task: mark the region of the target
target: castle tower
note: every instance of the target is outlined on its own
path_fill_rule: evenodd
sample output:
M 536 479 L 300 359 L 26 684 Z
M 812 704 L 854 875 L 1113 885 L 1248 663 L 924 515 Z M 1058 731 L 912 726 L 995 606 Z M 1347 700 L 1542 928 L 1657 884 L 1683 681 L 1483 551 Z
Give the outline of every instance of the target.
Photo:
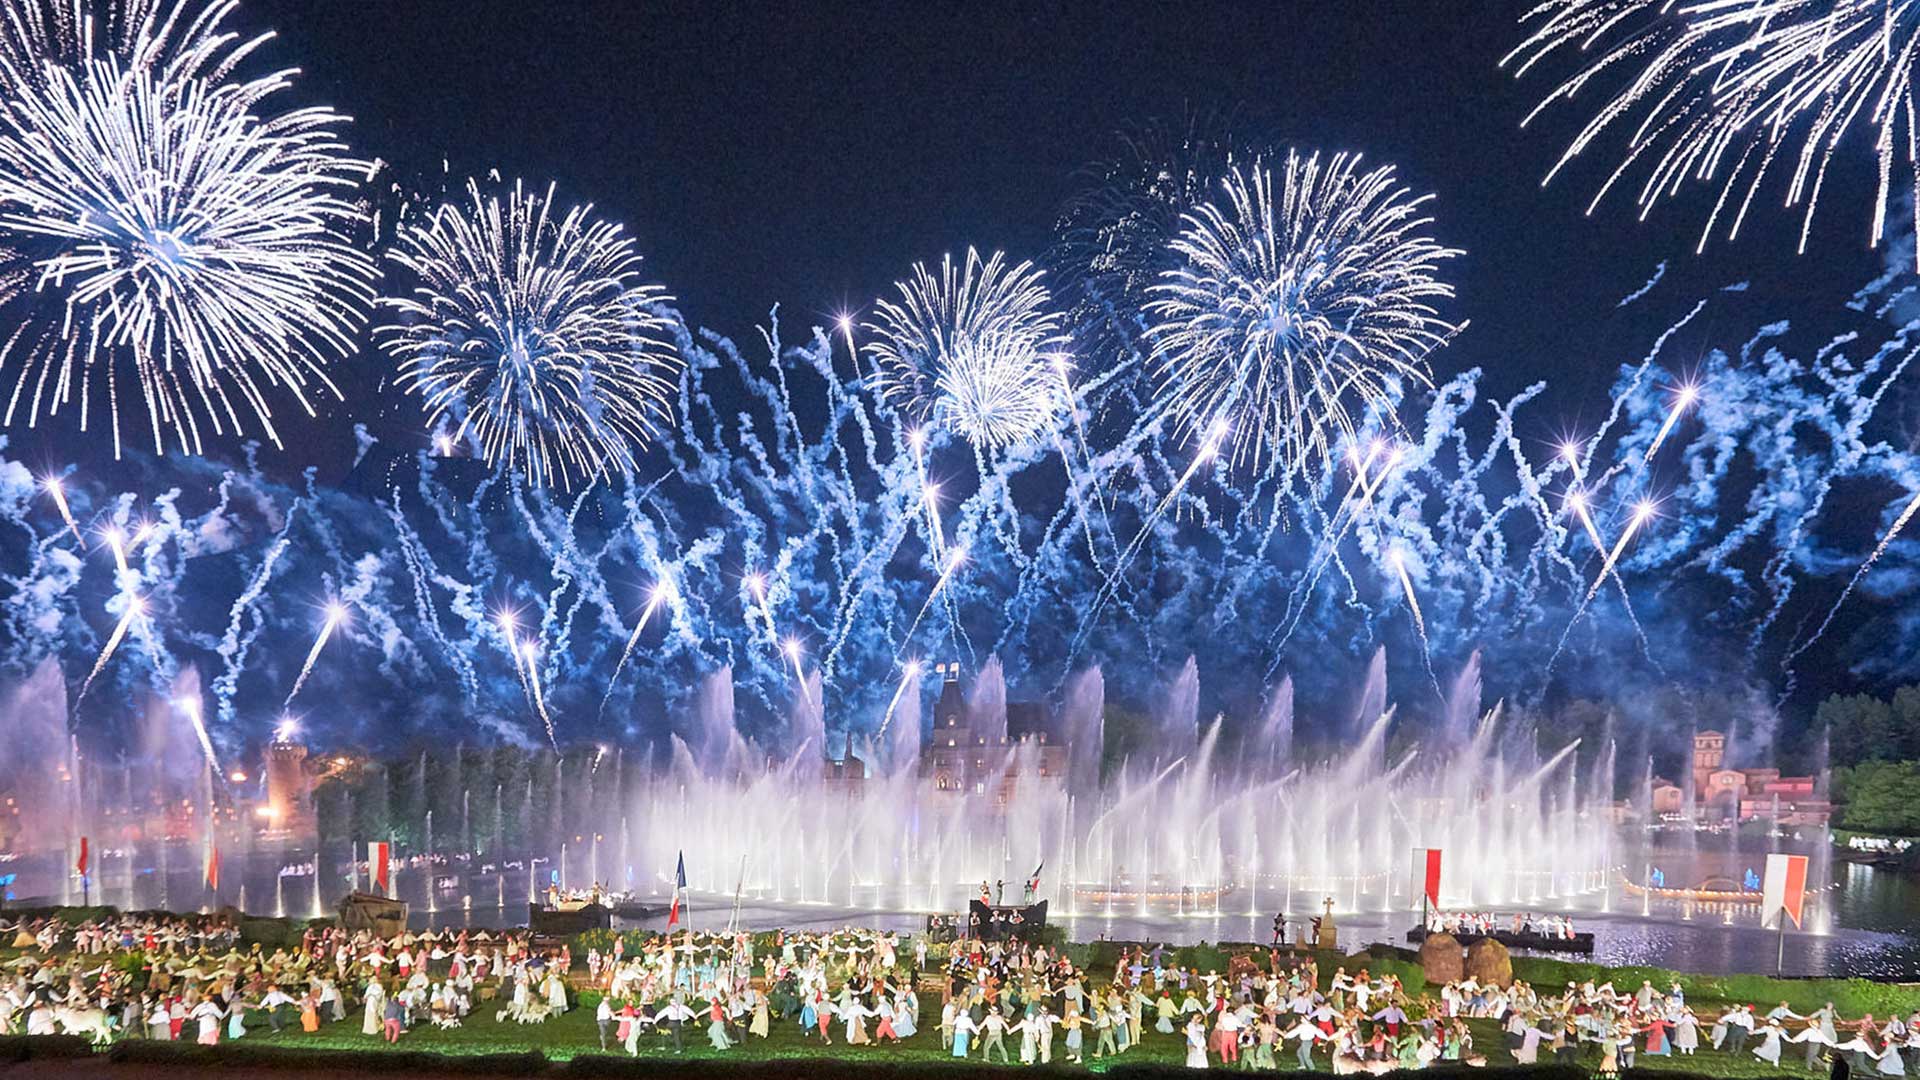
M 959 664 L 955 663 L 936 665 L 936 669 L 943 677 L 943 685 L 935 704 L 932 734 L 922 751 L 922 773 L 936 790 L 959 793 L 974 790 L 984 766 L 984 737 L 974 730 L 959 682 Z
M 309 750 L 302 744 L 285 739 L 277 739 L 267 746 L 265 753 L 268 827 L 275 830 L 298 831 L 308 826 L 312 820 L 311 787 L 305 765 Z
M 1694 783 L 1693 788 L 1696 798 L 1705 798 L 1709 788 L 1711 774 L 1723 767 L 1726 737 L 1723 733 L 1711 730 L 1695 732 L 1693 742 L 1692 773 Z

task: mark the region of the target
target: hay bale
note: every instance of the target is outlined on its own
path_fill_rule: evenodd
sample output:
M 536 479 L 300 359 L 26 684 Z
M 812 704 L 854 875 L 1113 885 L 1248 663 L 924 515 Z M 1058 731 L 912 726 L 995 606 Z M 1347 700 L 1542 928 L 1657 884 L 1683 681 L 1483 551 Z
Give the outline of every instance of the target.
M 1458 939 L 1449 933 L 1438 932 L 1427 935 L 1419 950 L 1419 962 L 1427 982 L 1432 986 L 1461 981 L 1465 972 L 1465 952 Z
M 1466 973 L 1482 985 L 1495 985 L 1503 988 L 1511 986 L 1513 979 L 1513 970 L 1511 956 L 1506 946 L 1495 940 L 1488 938 L 1476 942 L 1468 949 L 1466 957 Z

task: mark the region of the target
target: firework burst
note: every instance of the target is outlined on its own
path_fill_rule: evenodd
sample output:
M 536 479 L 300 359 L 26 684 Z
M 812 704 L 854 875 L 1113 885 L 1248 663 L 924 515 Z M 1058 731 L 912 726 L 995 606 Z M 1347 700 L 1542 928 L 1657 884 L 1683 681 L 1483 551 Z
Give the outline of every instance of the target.
M 1548 0 L 1529 13 L 1530 34 L 1504 61 L 1522 75 L 1553 54 L 1577 52 L 1583 66 L 1553 90 L 1526 119 L 1594 84 L 1601 102 L 1548 175 L 1548 180 L 1607 135 L 1620 134 L 1626 142 L 1622 158 L 1599 188 L 1588 211 L 1631 172 L 1645 171 L 1634 197 L 1643 219 L 1658 201 L 1678 195 L 1693 180 L 1719 189 L 1698 241 L 1701 248 L 1723 221 L 1729 238 L 1736 236 L 1769 173 L 1786 173 L 1784 203 L 1803 208 L 1799 244 L 1803 251 L 1829 167 L 1849 131 L 1870 128 L 1879 179 L 1869 231 L 1875 245 L 1882 239 L 1896 172 L 1904 170 L 1912 182 L 1916 154 L 1913 73 L 1920 46 L 1920 5 L 1884 0 L 1775 0 L 1741 3 L 1704 0 Z
M 985 259 L 970 248 L 962 268 L 944 257 L 937 274 L 917 263 L 909 280 L 897 283 L 899 298 L 880 301 L 866 328 L 874 334 L 866 349 L 875 366 L 882 395 L 915 420 L 940 424 L 979 448 L 992 449 L 1024 443 L 1044 432 L 1067 406 L 1052 358 L 1066 344 L 1040 270 L 1027 261 L 1009 267 L 1002 252 Z
M 13 0 L 0 8 L 0 88 L 0 113 L 5 111 L 11 98 L 46 89 L 48 68 L 78 68 L 97 60 L 114 60 L 126 69 L 149 71 L 167 85 L 194 78 L 223 80 L 241 60 L 274 36 L 268 32 L 246 40 L 225 25 L 238 6 L 238 0 L 107 0 Z
M 1230 171 L 1222 183 L 1223 199 L 1186 216 L 1184 230 L 1171 246 L 1181 265 L 1164 273 L 1147 305 L 1152 362 L 1160 384 L 1159 407 L 1182 438 L 1207 432 L 1223 422 L 1231 427 L 1229 460 L 1296 474 L 1324 467 L 1335 447 L 1355 435 L 1355 409 L 1390 413 L 1389 404 L 1405 382 L 1428 384 L 1427 355 L 1461 328 L 1443 317 L 1435 305 L 1454 296 L 1452 286 L 1435 275 L 1444 262 L 1460 253 L 1431 239 L 1422 207 L 1432 196 L 1414 196 L 1398 182 L 1391 165 L 1361 172 L 1359 157 L 1340 154 L 1327 159 L 1290 153 L 1277 179 L 1264 165 Z
M 371 293 L 372 263 L 350 239 L 364 219 L 350 198 L 364 165 L 351 159 L 335 132 L 344 119 L 321 107 L 274 114 L 266 108 L 288 83 L 284 75 L 242 84 L 168 83 L 148 70 L 105 61 L 43 69 L 44 86 L 13 98 L 0 119 L 0 244 L 15 273 L 0 275 L 0 307 L 14 327 L 0 344 L 0 368 L 13 371 L 4 422 L 39 420 L 72 408 L 84 432 L 93 414 L 105 413 L 119 451 L 123 422 L 148 427 L 154 449 L 199 453 L 204 435 L 262 434 L 278 445 L 273 392 L 284 393 L 310 415 L 317 392 L 339 397 L 326 366 L 351 349 Z
M 1095 355 L 1110 355 L 1137 346 L 1141 326 L 1131 315 L 1141 310 L 1162 273 L 1171 267 L 1170 244 L 1182 229 L 1184 216 L 1209 199 L 1219 178 L 1236 165 L 1256 161 L 1260 154 L 1229 135 L 1225 118 L 1200 112 L 1176 121 L 1153 121 L 1117 133 L 1112 152 L 1082 171 L 1083 183 L 1063 208 L 1049 262 L 1056 269 L 1056 290 L 1071 300 L 1073 329 L 1077 339 Z
M 673 299 L 639 279 L 641 256 L 618 224 L 595 219 L 590 205 L 556 214 L 551 185 L 544 194 L 527 192 L 517 183 L 506 196 L 486 195 L 470 180 L 466 202 L 442 206 L 422 224 L 401 227 L 391 259 L 413 285 L 411 292 L 382 300 L 396 320 L 376 330 L 387 353 L 398 362 L 401 387 L 423 399 L 432 426 L 452 425 L 454 442 L 472 440 L 485 460 L 521 470 L 537 485 L 561 487 L 633 469 L 638 455 L 669 421 L 680 363 L 669 336 L 674 322 L 663 310 Z

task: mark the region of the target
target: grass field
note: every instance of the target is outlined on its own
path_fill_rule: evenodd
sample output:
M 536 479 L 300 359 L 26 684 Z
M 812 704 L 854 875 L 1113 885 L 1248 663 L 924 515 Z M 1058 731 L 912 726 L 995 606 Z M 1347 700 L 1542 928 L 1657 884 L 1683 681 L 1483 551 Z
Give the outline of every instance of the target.
M 639 1043 L 640 1058 L 654 1060 L 783 1060 L 806 1059 L 925 1064 L 957 1062 L 941 1049 L 937 1029 L 927 1028 L 900 1044 L 849 1047 L 842 1043 L 837 1023 L 832 1047 L 803 1035 L 797 1024 L 776 1022 L 767 1040 L 753 1039 L 722 1052 L 709 1047 L 704 1025 L 688 1024 L 683 1035 L 684 1053 L 675 1055 L 665 1035 L 644 1035 Z M 425 1026 L 403 1034 L 396 1049 L 462 1055 L 537 1050 L 554 1061 L 600 1051 L 590 1003 L 537 1026 L 495 1022 L 492 1012 L 471 1017 L 462 1027 L 448 1032 Z M 1747 1053 L 1716 1052 L 1704 1046 L 1694 1057 L 1652 1058 L 1642 1055 L 1637 1063 L 1641 1069 L 1738 1077 L 1803 1075 L 1797 1046 L 1788 1054 L 1786 1067 L 1775 1069 Z M 366 1051 L 388 1046 L 378 1038 L 362 1035 L 357 1015 L 311 1034 L 293 1028 L 274 1035 L 261 1026 L 250 1030 L 243 1043 Z M 1096 1072 L 1117 1064 L 1183 1064 L 1185 1045 L 1180 1035 L 1156 1033 L 1149 1022 L 1143 1043 L 1121 1055 L 1098 1061 L 1088 1056 L 1087 1067 Z M 1477 1051 L 1485 1054 L 1490 1065 L 1513 1064 L 1493 1020 L 1470 1020 Z M 1064 1036 L 1056 1035 L 1054 1065 L 1064 1062 Z M 1282 1069 L 1292 1069 L 1295 1061 L 1290 1048 L 1277 1056 Z M 1581 1062 L 1590 1066 L 1598 1061 L 1598 1049 L 1589 1049 Z M 1316 1053 L 1316 1068 L 1329 1071 L 1326 1052 Z M 1018 1062 L 1018 1039 L 1009 1037 L 1008 1053 Z M 977 1047 L 970 1061 L 978 1065 L 981 1059 Z M 607 1052 L 624 1055 L 616 1043 Z M 925 1018 L 937 1023 L 937 1014 Z
M 1570 982 L 1609 982 L 1628 993 L 1646 980 L 1661 988 L 1676 980 L 1682 984 L 1704 1030 L 1729 1002 L 1756 1004 L 1763 1010 L 1784 999 L 1803 1014 L 1833 1000 L 1843 1017 L 1907 1015 L 1920 1007 L 1920 986 L 1855 979 L 1775 979 L 1757 975 L 1699 976 L 1653 968 L 1617 968 L 1539 958 L 1514 957 L 1515 975 L 1549 995 Z M 597 993 L 584 990 L 575 1008 L 541 1025 L 523 1025 L 495 1020 L 496 1003 L 480 1002 L 461 1028 L 443 1031 L 426 1024 L 404 1034 L 393 1048 L 378 1037 L 362 1035 L 359 1010 L 350 1008 L 348 1019 L 306 1034 L 290 1012 L 286 1031 L 271 1033 L 262 1013 L 249 1016 L 249 1035 L 225 1046 L 361 1052 L 408 1051 L 461 1057 L 536 1051 L 553 1062 L 602 1053 L 593 1016 Z M 961 1064 L 941 1049 L 937 1029 L 938 991 L 922 987 L 921 1031 L 903 1044 L 844 1046 L 836 1023 L 831 1047 L 802 1032 L 796 1023 L 775 1021 L 770 1035 L 718 1052 L 709 1047 L 703 1020 L 685 1025 L 682 1052 L 675 1054 L 665 1034 L 645 1034 L 639 1044 L 639 1058 L 651 1061 L 809 1061 L 913 1065 Z M 1800 1047 L 1789 1047 L 1783 1068 L 1770 1067 L 1748 1053 L 1717 1052 L 1705 1047 L 1693 1057 L 1638 1057 L 1640 1071 L 1704 1074 L 1730 1078 L 1805 1074 Z M 1323 985 L 1337 967 L 1398 976 L 1410 997 L 1417 1000 L 1429 990 L 1419 966 L 1407 951 L 1375 947 L 1367 953 L 1344 956 L 1332 952 L 1316 955 Z M 1182 1036 L 1152 1031 L 1150 1009 L 1148 1030 L 1141 1045 L 1103 1061 L 1088 1057 L 1087 1068 L 1101 1072 L 1116 1065 L 1182 1065 L 1185 1050 Z M 1101 984 L 1112 970 L 1120 943 L 1064 944 L 1066 953 Z M 1171 949 L 1170 961 L 1199 970 L 1224 970 L 1236 947 L 1202 944 Z M 1513 1063 L 1493 1020 L 1469 1021 L 1477 1050 L 1493 1067 Z M 286 943 L 297 943 L 299 924 L 280 920 L 250 920 L 244 931 L 281 935 Z M 1054 1066 L 1064 1063 L 1064 1033 L 1056 1032 Z M 1296 1061 L 1289 1048 L 1275 1055 L 1281 1067 L 1290 1070 Z M 1590 1067 L 1597 1063 L 1598 1048 L 1588 1048 L 1577 1063 Z M 1018 1038 L 1008 1037 L 1008 1052 L 1018 1062 Z M 1317 1068 L 1329 1070 L 1326 1052 L 1316 1053 Z M 0 961 L 11 960 L 18 951 L 0 947 Z M 624 1050 L 615 1043 L 604 1053 L 624 1057 Z M 575 956 L 584 953 L 585 940 L 576 944 Z M 977 1045 L 970 1063 L 981 1062 Z

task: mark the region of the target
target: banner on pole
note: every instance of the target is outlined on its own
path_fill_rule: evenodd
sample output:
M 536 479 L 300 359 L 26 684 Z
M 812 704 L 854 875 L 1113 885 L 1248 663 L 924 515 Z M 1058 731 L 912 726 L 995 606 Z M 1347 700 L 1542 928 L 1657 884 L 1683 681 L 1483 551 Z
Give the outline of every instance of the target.
M 1442 856 L 1442 849 L 1428 848 L 1414 848 L 1414 877 L 1420 884 L 1421 891 L 1430 906 L 1437 909 L 1440 905 L 1440 891 Z
M 1796 929 L 1801 928 L 1809 860 L 1807 856 L 1775 853 L 1768 855 L 1762 887 L 1762 925 L 1778 926 L 1781 914 L 1791 919 Z
M 367 843 L 367 857 L 369 873 L 369 883 L 372 889 L 382 895 L 387 894 L 390 884 L 391 843 L 386 841 L 375 841 Z

